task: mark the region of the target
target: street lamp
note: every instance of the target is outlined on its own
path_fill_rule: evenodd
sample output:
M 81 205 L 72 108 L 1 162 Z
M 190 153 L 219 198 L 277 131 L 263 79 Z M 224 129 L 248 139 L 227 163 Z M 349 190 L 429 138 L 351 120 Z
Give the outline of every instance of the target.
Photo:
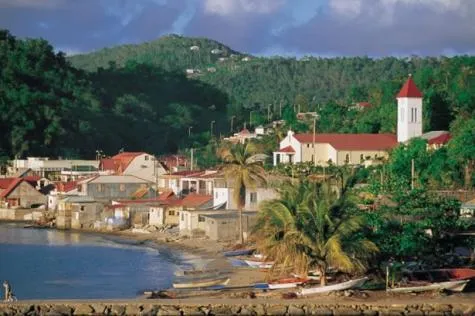
M 230 130 L 232 134 L 233 131 L 233 126 L 234 118 L 237 116 L 232 116 L 231 119 L 231 127 Z
M 211 121 L 210 132 L 211 138 L 213 135 L 213 126 L 215 122 L 214 119 L 213 121 Z
M 190 138 L 191 134 L 191 129 L 194 127 L 192 126 L 191 125 L 188 129 L 188 135 Z

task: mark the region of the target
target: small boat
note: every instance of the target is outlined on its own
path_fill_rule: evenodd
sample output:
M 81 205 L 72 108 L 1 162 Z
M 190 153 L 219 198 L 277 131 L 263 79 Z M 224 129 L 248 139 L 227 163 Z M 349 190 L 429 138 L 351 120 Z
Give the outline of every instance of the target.
M 230 280 L 230 278 L 226 277 L 222 277 L 222 278 L 194 280 L 190 281 L 184 281 L 180 283 L 173 283 L 173 287 L 179 289 L 187 289 L 200 288 L 204 288 L 228 284 Z
M 294 277 L 292 278 L 286 278 L 272 281 L 268 282 L 268 285 L 269 289 L 279 289 L 294 288 L 309 281 L 309 279 Z
M 250 255 L 256 250 L 254 249 L 240 249 L 238 250 L 232 250 L 223 252 L 223 255 L 226 257 L 243 256 Z
M 421 284 L 421 282 L 410 282 L 410 286 L 394 288 L 387 289 L 388 292 L 400 293 L 421 292 L 439 290 L 448 290 L 454 292 L 462 292 L 467 284 L 471 280 L 455 280 L 453 281 L 442 282 L 432 283 L 425 283 Z
M 346 290 L 360 287 L 368 280 L 368 276 L 363 278 L 357 279 L 344 282 L 325 286 L 320 286 L 308 288 L 302 288 L 298 294 L 304 296 L 302 295 L 307 295 L 320 293 L 324 293 L 334 291 L 339 291 Z
M 407 272 L 403 274 L 411 281 L 422 281 L 437 282 L 458 280 L 462 280 L 475 279 L 475 269 L 465 268 L 451 268 L 447 269 L 436 269 Z
M 175 271 L 175 275 L 178 276 L 197 276 L 209 274 L 220 274 L 221 272 L 220 270 L 216 269 L 210 269 L 208 270 L 183 270 Z
M 274 263 L 273 261 L 255 260 L 244 260 L 245 263 L 249 266 L 256 268 L 267 269 L 272 268 L 272 267 Z

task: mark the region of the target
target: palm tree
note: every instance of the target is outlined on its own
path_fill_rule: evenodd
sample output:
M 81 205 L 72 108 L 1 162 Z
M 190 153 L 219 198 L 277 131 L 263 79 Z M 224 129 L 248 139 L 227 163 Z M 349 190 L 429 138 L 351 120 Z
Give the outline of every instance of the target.
M 320 273 L 320 282 L 323 287 L 326 283 L 326 271 L 330 266 L 348 273 L 365 271 L 368 261 L 378 250 L 375 244 L 363 237 L 360 233 L 364 227 L 364 223 L 361 217 L 346 214 L 344 205 L 327 183 L 311 183 L 307 181 L 300 181 L 299 185 L 284 184 L 279 191 L 281 195 L 279 199 L 268 201 L 261 204 L 258 222 L 254 230 L 259 250 L 264 254 L 275 261 L 274 267 L 280 266 L 284 272 L 288 267 L 301 274 L 306 274 L 309 269 L 317 269 Z
M 224 163 L 222 170 L 224 170 L 226 180 L 227 180 L 233 190 L 233 198 L 234 202 L 237 206 L 239 213 L 239 228 L 241 245 L 244 242 L 243 233 L 242 212 L 245 204 L 246 189 L 254 189 L 257 185 L 266 183 L 262 162 L 256 152 L 256 150 L 252 143 L 246 143 L 245 145 L 239 144 L 228 147 L 225 146 L 219 149 L 218 154 Z

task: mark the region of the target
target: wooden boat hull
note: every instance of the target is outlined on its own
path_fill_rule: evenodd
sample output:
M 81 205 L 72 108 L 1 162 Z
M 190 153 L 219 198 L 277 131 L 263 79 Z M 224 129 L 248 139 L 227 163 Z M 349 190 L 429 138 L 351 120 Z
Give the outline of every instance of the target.
M 324 293 L 333 291 L 337 291 L 348 290 L 348 289 L 361 287 L 368 279 L 369 278 L 366 277 L 362 278 L 348 281 L 341 283 L 325 286 L 321 287 L 321 286 L 309 288 L 302 288 L 299 293 L 299 295 L 309 295 L 313 294 Z
M 455 280 L 457 281 L 452 281 L 433 283 L 426 285 L 408 287 L 404 287 L 387 289 L 388 292 L 402 293 L 419 292 L 431 291 L 440 290 L 448 290 L 454 292 L 462 292 L 467 284 L 471 280 Z
M 244 256 L 249 255 L 253 253 L 256 250 L 254 249 L 242 249 L 240 250 L 234 250 L 222 252 L 225 257 Z
M 221 285 L 226 285 L 231 280 L 228 278 L 220 278 L 218 279 L 212 279 L 188 282 L 179 283 L 175 283 L 174 282 L 173 287 L 177 289 L 186 289 L 199 288 L 203 288 Z
M 268 283 L 268 288 L 271 289 L 281 289 L 294 288 L 300 285 L 309 281 L 309 279 L 297 278 L 291 278 L 287 279 L 283 279 Z
M 269 261 L 264 261 L 248 260 L 244 260 L 245 263 L 249 266 L 256 268 L 260 268 L 267 269 L 272 267 L 274 263 L 275 262 Z

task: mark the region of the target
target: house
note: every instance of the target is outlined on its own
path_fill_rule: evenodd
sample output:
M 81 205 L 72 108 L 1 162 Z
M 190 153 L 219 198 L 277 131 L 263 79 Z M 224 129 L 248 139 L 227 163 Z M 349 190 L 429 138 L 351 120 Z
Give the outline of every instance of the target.
M 181 182 L 182 178 L 191 176 L 200 175 L 204 172 L 200 170 L 187 170 L 183 171 L 180 171 L 168 174 L 164 174 L 158 177 L 158 188 L 160 192 L 172 190 L 176 196 L 182 192 Z
M 181 201 L 179 217 L 179 229 L 181 235 L 193 235 L 196 230 L 204 233 L 204 218 L 200 215 L 216 212 L 218 211 L 212 210 L 213 197 L 210 195 L 206 195 L 190 194 Z
M 167 170 L 172 173 L 182 171 L 188 170 L 190 165 L 189 161 L 185 156 L 181 155 L 166 155 L 158 158 L 160 162 L 166 169 Z
M 232 136 L 223 139 L 226 141 L 228 141 L 235 144 L 239 143 L 243 144 L 247 141 L 251 139 L 254 139 L 258 137 L 257 133 L 251 133 L 247 128 L 243 128 L 240 132 L 236 133 Z
M 336 133 L 330 134 L 296 134 L 289 130 L 287 137 L 280 142 L 279 150 L 273 153 L 273 164 L 290 163 L 312 162 L 316 165 L 326 165 L 330 163 L 337 165 L 354 164 L 362 164 L 369 160 L 375 160 L 388 157 L 388 151 L 402 143 L 406 143 L 411 139 L 417 137 L 425 138 L 431 146 L 440 146 L 448 142 L 450 138 L 447 132 L 440 131 L 422 134 L 422 94 L 419 90 L 410 76 L 405 83 L 397 96 L 398 108 L 397 134 L 340 134 Z
M 460 216 L 463 217 L 469 217 L 467 218 L 474 217 L 475 215 L 475 199 L 473 199 L 471 200 L 466 202 L 461 205 L 460 212 Z
M 199 172 L 193 174 L 189 174 L 180 178 L 180 186 L 182 194 L 194 193 L 202 195 L 212 195 L 214 187 L 223 187 L 227 184 L 222 173 L 215 170 L 207 170 Z
M 8 174 L 13 174 L 30 169 L 35 175 L 53 180 L 60 180 L 61 172 L 67 170 L 73 170 L 79 168 L 89 168 L 98 170 L 99 164 L 99 160 L 80 160 L 58 159 L 51 159 L 47 157 L 27 157 L 27 160 L 17 159 L 12 160 L 8 169 Z
M 240 234 L 240 220 L 239 213 L 235 211 L 229 211 L 225 212 L 211 213 L 201 215 L 204 220 L 204 228 L 206 236 L 215 241 L 235 241 L 240 239 L 239 232 Z M 243 220 L 242 225 L 244 238 L 246 241 L 257 221 L 257 212 L 243 212 L 242 216 Z
M 56 210 L 59 200 L 66 196 L 78 196 L 78 181 L 70 181 L 68 182 L 58 182 L 54 183 L 54 189 L 50 191 L 47 197 L 47 208 L 52 210 Z
M 151 190 L 154 183 L 131 175 L 103 175 L 79 181 L 78 186 L 78 195 L 88 196 L 96 200 L 103 201 L 110 201 L 116 199 L 129 199 L 133 197 L 138 198 L 146 198 L 155 197 L 155 191 Z
M 10 181 L 8 185 L 0 194 L 0 199 L 3 205 L 7 208 L 29 208 L 37 206 L 45 205 L 47 202 L 47 197 L 35 188 L 36 184 L 35 180 L 30 181 L 24 178 L 15 178 Z
M 263 201 L 270 200 L 278 198 L 278 194 L 276 190 L 272 188 L 262 187 L 251 189 L 247 189 L 246 192 L 244 208 L 246 210 L 257 210 L 259 205 Z M 213 193 L 213 207 L 216 209 L 224 207 L 226 209 L 236 209 L 238 208 L 233 198 L 233 188 L 220 187 L 218 188 L 214 188 Z
M 71 197 L 66 197 L 58 201 L 58 210 L 56 218 L 56 227 L 59 229 L 93 229 L 95 222 L 101 220 L 101 213 L 104 207 L 102 203 L 97 202 L 93 198 L 85 196 L 69 196 Z
M 110 158 L 101 159 L 100 169 L 109 171 L 116 175 L 130 175 L 156 183 L 159 176 L 167 172 L 164 166 L 152 155 L 142 152 L 122 152 Z

